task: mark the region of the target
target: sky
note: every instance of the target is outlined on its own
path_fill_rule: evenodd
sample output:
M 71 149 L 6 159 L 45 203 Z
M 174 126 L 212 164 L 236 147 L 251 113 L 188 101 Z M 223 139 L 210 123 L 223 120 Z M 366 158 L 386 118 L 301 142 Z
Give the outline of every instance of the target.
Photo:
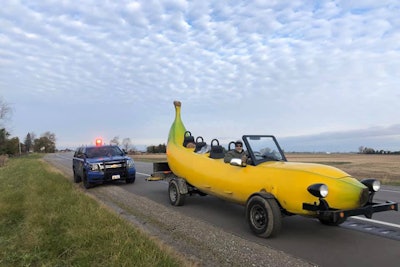
M 23 140 L 30 131 L 39 136 L 48 131 L 55 133 L 57 149 L 74 148 L 92 143 L 99 136 L 107 143 L 116 136 L 121 140 L 129 137 L 136 149 L 166 143 L 169 129 L 175 115 L 173 100 L 182 101 L 182 119 L 186 127 L 195 136 L 201 136 L 208 142 L 217 137 L 223 145 L 238 139 L 244 134 L 274 134 L 285 151 L 334 152 L 355 152 L 361 146 L 394 151 L 400 151 L 400 2 L 395 0 L 335 1 L 234 1 L 195 1 L 173 0 L 160 1 L 46 0 L 2 0 L 0 12 L 0 97 L 13 108 L 11 119 L 3 123 L 8 131 Z

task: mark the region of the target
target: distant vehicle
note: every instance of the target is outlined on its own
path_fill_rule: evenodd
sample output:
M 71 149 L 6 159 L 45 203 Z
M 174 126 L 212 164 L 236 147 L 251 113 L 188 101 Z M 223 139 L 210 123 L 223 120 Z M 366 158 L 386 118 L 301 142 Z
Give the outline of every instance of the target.
M 89 189 L 95 185 L 110 181 L 124 180 L 128 183 L 132 183 L 135 181 L 136 173 L 135 165 L 133 159 L 127 156 L 126 153 L 117 146 L 113 145 L 102 145 L 101 140 L 96 140 L 96 146 L 83 146 L 77 149 L 74 154 L 72 167 L 73 167 L 74 182 L 77 183 L 83 181 L 84 188 Z
M 170 129 L 167 147 L 167 162 L 154 163 L 154 174 L 147 180 L 154 180 L 165 179 L 169 181 L 169 198 L 172 205 L 178 206 L 183 205 L 186 197 L 195 193 L 202 195 L 212 195 L 222 199 L 242 205 L 246 207 L 246 219 L 252 231 L 257 235 L 263 237 L 269 237 L 277 235 L 281 228 L 283 216 L 300 215 L 319 219 L 321 223 L 328 225 L 338 225 L 342 223 L 350 216 L 363 215 L 369 218 L 376 212 L 398 210 L 398 203 L 388 201 L 384 203 L 374 203 L 373 198 L 375 193 L 380 187 L 380 182 L 375 179 L 364 179 L 360 181 L 341 170 L 327 165 L 306 163 L 288 162 L 275 137 L 271 135 L 243 135 L 242 139 L 250 159 L 243 163 L 241 159 L 232 159 L 230 163 L 224 163 L 225 150 L 215 138 L 211 142 L 211 150 L 207 153 L 196 153 L 199 145 L 206 145 L 202 138 L 194 138 L 186 129 L 181 119 L 181 102 L 175 101 L 175 119 Z M 189 147 L 186 143 L 195 143 Z

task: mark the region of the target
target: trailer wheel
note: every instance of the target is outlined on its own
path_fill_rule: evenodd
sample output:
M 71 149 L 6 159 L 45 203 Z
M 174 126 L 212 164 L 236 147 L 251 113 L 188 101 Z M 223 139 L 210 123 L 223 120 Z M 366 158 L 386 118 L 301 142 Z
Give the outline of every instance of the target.
M 278 205 L 275 199 L 271 198 L 266 199 L 257 195 L 250 198 L 247 204 L 246 209 L 246 217 L 250 227 L 253 232 L 257 235 L 261 237 L 268 238 L 277 235 L 280 231 L 282 223 L 282 216 Z
M 169 188 L 168 188 L 170 203 L 175 206 L 182 206 L 184 203 L 186 196 L 186 194 L 184 194 L 180 193 L 178 182 L 174 179 L 172 179 L 169 183 Z

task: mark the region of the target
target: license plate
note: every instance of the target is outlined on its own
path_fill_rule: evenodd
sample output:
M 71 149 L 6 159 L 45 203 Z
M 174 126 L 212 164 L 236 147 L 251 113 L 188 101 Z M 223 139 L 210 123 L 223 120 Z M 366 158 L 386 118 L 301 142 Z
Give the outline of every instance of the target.
M 112 175 L 112 180 L 119 179 L 120 179 L 120 175 Z

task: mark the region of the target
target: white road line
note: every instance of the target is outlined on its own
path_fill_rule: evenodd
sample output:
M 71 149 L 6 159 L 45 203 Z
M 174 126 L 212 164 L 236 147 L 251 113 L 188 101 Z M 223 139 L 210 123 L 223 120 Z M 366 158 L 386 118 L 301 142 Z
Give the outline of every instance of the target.
M 400 230 L 400 225 L 386 222 L 376 220 L 360 217 L 350 217 L 353 219 L 359 220 L 372 223 L 379 224 L 392 227 L 397 228 L 399 228 Z
M 139 172 L 135 172 L 138 174 L 143 175 L 149 177 L 147 176 L 151 176 L 148 174 Z

